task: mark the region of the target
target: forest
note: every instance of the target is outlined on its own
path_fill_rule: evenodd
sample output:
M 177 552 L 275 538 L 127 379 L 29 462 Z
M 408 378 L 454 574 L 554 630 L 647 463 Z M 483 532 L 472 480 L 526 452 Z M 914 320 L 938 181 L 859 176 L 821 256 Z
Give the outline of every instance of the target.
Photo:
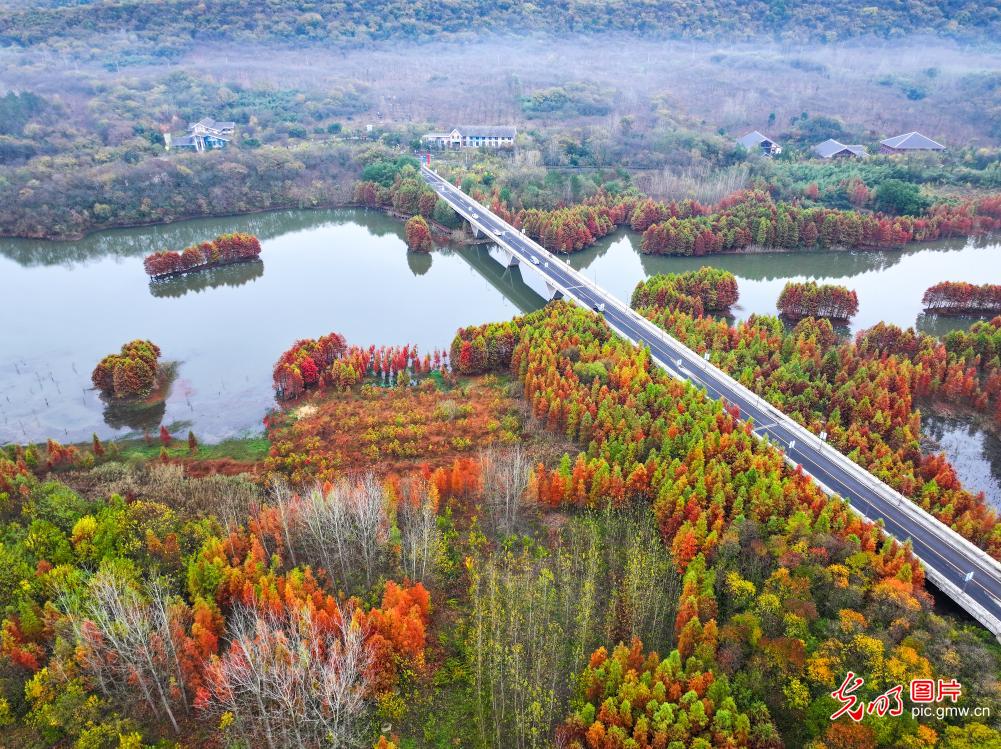
M 429 346 L 430 307 L 457 303 L 447 295 L 401 306 L 390 282 L 353 290 L 378 302 L 370 340 L 350 340 L 360 321 L 320 318 L 299 305 L 254 379 L 235 346 L 217 385 L 196 379 L 165 336 L 138 330 L 99 344 L 71 398 L 97 401 L 108 429 L 78 443 L 58 430 L 34 444 L 0 444 L 0 746 L 24 749 L 892 749 L 1001 749 L 1001 644 L 930 585 L 908 539 L 898 540 L 784 458 L 736 408 L 668 375 L 644 348 L 615 335 L 603 316 L 559 299 L 507 320 L 466 310 Z M 144 259 L 159 325 L 177 324 L 177 309 L 262 290 L 261 244 L 337 218 L 314 207 L 385 212 L 401 223 L 356 222 L 396 253 L 404 274 L 483 272 L 454 262 L 477 251 L 464 221 L 420 177 L 424 133 L 471 125 L 515 125 L 514 147 L 432 151 L 432 167 L 551 252 L 574 254 L 630 231 L 648 266 L 672 256 L 801 251 L 901 263 L 928 242 L 994 243 L 1001 227 L 1001 8 L 968 0 L 905 2 L 552 0 L 466 3 L 188 0 L 0 0 L 0 236 L 12 238 L 0 260 L 62 272 L 101 257 L 109 229 L 146 226 L 113 261 Z M 1001 560 L 1001 516 L 930 440 L 929 415 L 956 417 L 992 438 L 1001 435 L 1001 312 L 998 286 L 928 278 L 921 329 L 880 323 L 849 333 L 860 295 L 841 283 L 789 282 L 775 301 L 782 316 L 742 316 L 752 292 L 724 269 L 647 276 L 631 293 L 631 306 L 991 556 Z M 218 441 L 202 433 L 201 414 L 174 418 L 193 393 L 236 404 L 262 384 L 265 400 L 245 433 Z M 189 153 L 166 145 L 204 117 L 235 124 L 224 148 Z M 916 717 L 913 684 L 958 688 L 957 711 Z M 945 152 L 880 154 L 882 139 L 916 129 L 946 144 Z M 866 160 L 819 160 L 812 147 L 830 137 L 868 148 Z M 164 231 L 169 222 L 260 213 L 228 235 L 197 221 Z M 783 145 L 772 159 L 736 144 L 753 129 Z M 261 293 L 254 311 L 276 327 L 276 298 Z M 854 675 L 861 712 L 837 713 Z M 934 315 L 981 315 L 941 321 L 943 336 L 925 334 Z M 312 251 L 362 252 L 367 242 Z
M 914 216 L 891 213 L 825 208 L 808 198 L 777 202 L 768 189 L 735 191 L 712 206 L 691 200 L 659 202 L 615 183 L 606 184 L 582 201 L 549 209 L 511 207 L 518 202 L 512 191 L 493 182 L 483 186 L 453 169 L 445 168 L 472 196 L 551 251 L 571 253 L 586 248 L 623 225 L 641 233 L 643 253 L 696 256 L 758 248 L 775 250 L 808 249 L 897 249 L 909 243 L 951 238 L 983 238 L 1001 229 L 1001 196 L 995 194 L 927 206 Z M 419 176 L 415 167 L 405 162 L 381 160 L 378 170 L 365 170 L 354 188 L 355 201 L 364 206 L 387 209 L 404 216 L 419 215 L 447 226 L 456 226 L 456 215 Z M 859 208 L 869 200 L 867 188 L 861 182 Z
M 724 406 L 661 373 L 642 350 L 616 338 L 600 317 L 559 301 L 523 318 L 459 329 L 450 354 L 419 355 L 413 348 L 353 348 L 338 334 L 297 342 L 276 365 L 276 384 L 285 383 L 289 366 L 313 381 L 270 425 L 269 474 L 195 478 L 201 445 L 190 436 L 187 456 L 126 463 L 114 442 L 80 448 L 11 446 L 0 457 L 0 495 L 3 499 L 3 712 L 22 745 L 131 746 L 233 745 L 398 747 L 439 746 L 525 747 L 714 746 L 776 747 L 990 746 L 1001 734 L 985 723 L 883 718 L 832 721 L 832 692 L 848 670 L 866 674 L 864 697 L 874 699 L 894 683 L 943 675 L 963 682 L 963 705 L 997 708 L 1001 650 L 975 627 L 936 613 L 912 554 L 787 465 Z M 704 273 L 655 282 L 638 296 L 654 307 L 661 288 L 700 299 L 733 298 L 732 278 Z M 970 348 L 997 362 L 999 320 L 946 340 L 949 358 Z M 859 337 L 858 349 L 910 352 L 901 367 L 932 345 L 880 330 Z M 949 465 L 937 462 L 943 495 L 920 497 L 933 509 L 958 507 L 963 492 L 944 483 Z M 827 323 L 807 320 L 797 328 L 796 345 L 771 348 L 800 353 L 808 323 L 822 334 Z M 337 382 L 341 362 L 355 362 L 361 381 Z M 711 319 L 675 313 L 676 319 L 709 326 Z M 413 438 L 417 452 L 386 450 Z
M 448 356 L 401 347 L 354 348 L 339 334 L 295 341 L 276 366 L 276 386 L 303 385 L 267 425 L 269 444 L 259 474 L 197 478 L 201 444 L 183 439 L 138 463 L 125 461 L 114 445 L 9 447 L 0 459 L 4 623 L 0 651 L 5 740 L 25 746 L 307 746 L 408 747 L 453 745 L 618 747 L 629 737 L 640 746 L 990 746 L 1001 738 L 988 722 L 881 718 L 829 720 L 837 705 L 830 695 L 849 671 L 865 674 L 867 701 L 910 679 L 957 678 L 963 683 L 963 705 L 996 710 L 1001 652 L 980 629 L 936 611 L 915 558 L 766 448 L 731 410 L 662 375 L 642 350 L 616 339 L 600 317 L 559 302 L 522 319 L 459 329 Z M 939 341 L 888 328 L 874 329 L 845 345 L 822 320 L 801 322 L 792 337 L 768 320 L 740 333 L 697 316 L 689 323 L 724 353 L 789 364 L 767 378 L 787 406 L 823 412 L 815 397 L 837 402 L 846 425 L 825 424 L 835 440 L 851 440 L 879 474 L 918 478 L 907 490 L 928 509 L 998 554 L 996 522 L 938 455 L 919 463 L 909 442 L 890 458 L 872 459 L 918 430 L 912 404 L 929 376 L 934 397 L 997 405 L 973 384 L 997 377 L 1001 319 Z M 715 309 L 736 299 L 736 283 L 717 270 L 655 281 L 636 295 L 647 306 L 685 295 Z M 887 362 L 888 378 L 871 377 L 876 362 Z M 875 424 L 884 443 L 856 428 Z
M 790 282 L 785 285 L 777 301 L 777 307 L 781 315 L 794 320 L 798 320 L 806 317 L 821 318 L 844 322 L 849 320 L 858 312 L 858 298 L 856 292 L 843 286 L 821 284 L 811 281 L 803 283 Z
M 754 316 L 731 327 L 726 320 L 695 316 L 679 307 L 661 306 L 643 290 L 647 282 L 636 292 L 637 310 L 698 352 L 709 352 L 712 362 L 816 433 L 826 431 L 831 444 L 966 537 L 998 556 L 1001 552 L 1001 524 L 982 496 L 965 491 L 944 456 L 924 453 L 920 450 L 921 406 L 943 403 L 983 416 L 989 428 L 1001 429 L 1001 318 L 974 323 L 967 331 L 956 331 L 941 339 L 882 323 L 858 333 L 854 340 L 842 341 L 828 320 L 805 316 L 790 332 L 778 318 Z
M 28 4 L 8 0 L 0 27 L 0 41 L 27 46 L 66 43 L 79 47 L 92 33 L 111 26 L 136 38 L 123 52 L 147 60 L 170 59 L 202 39 L 224 39 L 243 43 L 276 41 L 362 44 L 389 39 L 468 39 L 476 35 L 527 33 L 543 29 L 552 35 L 633 32 L 669 37 L 683 34 L 690 38 L 737 39 L 775 35 L 791 40 L 828 40 L 865 35 L 890 37 L 918 31 L 961 36 L 990 36 L 998 27 L 997 10 L 964 1 L 957 5 L 930 1 L 916 9 L 868 10 L 858 2 L 833 8 L 813 2 L 799 2 L 778 8 L 750 6 L 734 1 L 686 6 L 666 1 L 651 5 L 625 0 L 606 4 L 541 2 L 526 7 L 516 4 L 502 7 L 481 3 L 441 6 L 385 0 L 352 10 L 330 2 L 297 2 L 265 7 L 247 16 L 236 3 L 216 2 L 210 15 L 199 13 L 195 1 L 175 3 L 102 2 L 79 6 L 35 2 Z

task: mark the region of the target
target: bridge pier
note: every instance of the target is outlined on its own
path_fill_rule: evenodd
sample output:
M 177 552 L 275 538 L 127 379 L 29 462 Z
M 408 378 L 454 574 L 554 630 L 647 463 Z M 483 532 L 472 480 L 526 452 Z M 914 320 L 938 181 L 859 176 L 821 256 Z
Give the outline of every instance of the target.
M 470 222 L 470 226 L 472 233 L 475 238 L 479 238 L 481 234 L 480 229 L 474 224 Z
M 545 283 L 548 294 L 548 300 L 558 300 L 563 299 L 564 296 L 562 291 L 548 281 Z
M 502 245 L 491 244 L 488 249 L 489 255 L 500 265 L 507 268 L 512 268 L 519 267 L 520 263 L 518 256 Z

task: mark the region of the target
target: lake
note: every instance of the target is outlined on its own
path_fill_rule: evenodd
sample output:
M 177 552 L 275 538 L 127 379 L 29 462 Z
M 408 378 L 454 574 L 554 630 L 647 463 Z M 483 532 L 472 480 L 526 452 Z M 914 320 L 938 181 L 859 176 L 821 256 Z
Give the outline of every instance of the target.
M 922 427 L 926 440 L 946 454 L 963 485 L 976 491 L 983 491 L 989 504 L 1001 512 L 1001 439 L 977 426 L 959 419 L 929 414 L 922 417 Z
M 425 256 L 406 253 L 402 223 L 377 212 L 358 210 L 280 212 L 102 232 L 75 242 L 0 239 L 0 294 L 9 318 L 0 337 L 0 443 L 38 441 L 51 437 L 65 442 L 122 435 L 163 422 L 175 432 L 191 428 L 203 442 L 260 431 L 262 418 L 272 405 L 271 370 L 276 358 L 297 339 L 337 331 L 357 345 L 416 343 L 422 351 L 448 347 L 457 327 L 506 318 L 541 307 L 544 301 L 517 271 L 501 268 L 484 247 L 447 247 Z M 627 301 L 637 281 L 656 273 L 681 272 L 709 264 L 732 271 L 738 278 L 740 298 L 735 317 L 775 313 L 775 301 L 785 281 L 810 279 L 843 284 L 858 291 L 861 309 L 852 326 L 855 330 L 883 320 L 939 334 L 970 324 L 970 319 L 923 318 L 920 301 L 925 288 L 941 280 L 1001 283 L 1001 245 L 945 242 L 892 252 L 816 252 L 728 255 L 700 258 L 650 257 L 638 253 L 639 236 L 622 230 L 570 258 L 569 263 Z M 90 372 L 99 359 L 133 338 L 148 338 L 161 347 L 165 361 L 177 362 L 177 374 L 163 409 L 140 418 L 108 409 L 90 385 Z M 179 249 L 233 230 L 255 233 L 264 245 L 260 261 L 151 284 L 142 267 L 143 256 L 157 249 Z

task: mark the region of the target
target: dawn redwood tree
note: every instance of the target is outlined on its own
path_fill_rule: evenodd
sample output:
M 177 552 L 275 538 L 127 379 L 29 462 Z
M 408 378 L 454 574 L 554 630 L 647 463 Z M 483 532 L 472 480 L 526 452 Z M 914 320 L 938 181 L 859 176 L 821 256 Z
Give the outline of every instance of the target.
M 677 307 L 696 316 L 700 315 L 704 312 L 715 312 L 726 311 L 737 301 L 739 294 L 735 276 L 730 272 L 704 265 L 700 270 L 686 273 L 659 275 L 653 276 L 638 284 L 633 293 L 631 305 L 636 308 L 652 306 L 665 307 Z
M 117 398 L 144 398 L 149 396 L 155 386 L 159 370 L 158 361 L 161 351 L 156 345 L 148 341 L 134 340 L 122 346 L 120 353 L 106 356 L 98 364 L 92 372 L 92 383 L 105 396 Z
M 221 235 L 210 241 L 188 247 L 179 253 L 172 251 L 160 251 L 147 256 L 144 261 L 144 267 L 149 276 L 154 278 L 211 267 L 220 264 L 252 259 L 259 257 L 262 248 L 257 237 L 246 233 L 229 233 Z
M 813 281 L 803 283 L 788 282 L 783 289 L 777 301 L 777 307 L 782 315 L 795 319 L 806 317 L 822 317 L 838 320 L 849 320 L 858 312 L 858 300 L 856 292 L 842 286 L 830 285 L 820 285 Z
M 927 289 L 922 300 L 925 311 L 943 314 L 994 314 L 1001 313 L 1001 285 L 984 284 L 979 285 L 963 282 L 941 282 Z
M 430 252 L 433 246 L 430 227 L 425 218 L 419 214 L 410 218 L 406 223 L 405 228 L 406 240 L 409 250 L 417 252 Z

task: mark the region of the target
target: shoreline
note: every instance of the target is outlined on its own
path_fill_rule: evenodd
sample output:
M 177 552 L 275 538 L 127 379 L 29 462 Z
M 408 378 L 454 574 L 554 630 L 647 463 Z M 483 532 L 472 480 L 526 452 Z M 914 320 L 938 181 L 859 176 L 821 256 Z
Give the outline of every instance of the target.
M 312 206 L 273 206 L 234 213 L 206 213 L 155 221 L 118 223 L 68 235 L 25 235 L 9 233 L 0 228 L 0 239 L 29 240 L 62 243 L 78 241 L 102 232 L 169 225 L 203 219 L 223 219 L 289 211 L 297 211 L 355 209 L 376 211 L 405 222 L 409 218 L 390 207 L 371 206 L 355 202 L 325 201 Z M 643 256 L 675 258 L 810 253 L 824 254 L 852 252 L 875 253 L 899 253 L 907 250 L 910 246 L 922 246 L 928 243 L 921 241 L 892 247 L 852 248 L 840 245 L 823 248 L 789 248 L 765 247 L 753 244 L 743 248 L 697 255 L 687 255 L 683 253 L 668 253 L 644 252 L 640 246 L 636 250 Z M 432 233 L 454 242 L 472 246 L 489 243 L 490 239 L 456 236 L 462 233 L 461 229 L 453 230 L 429 219 Z M 628 233 L 634 231 L 627 225 L 620 225 L 612 232 L 600 238 L 590 245 L 568 254 L 572 255 L 587 251 L 597 245 L 600 241 L 620 232 Z M 985 239 L 991 235 L 978 236 L 959 236 L 934 241 L 959 241 L 966 242 Z M 152 279 L 167 278 L 171 276 L 159 276 Z M 643 232 L 633 232 L 641 237 Z
M 163 226 L 204 219 L 223 219 L 289 211 L 331 210 L 340 209 L 369 209 L 371 207 L 356 203 L 325 202 L 308 206 L 275 206 L 232 213 L 205 213 L 174 218 L 174 219 L 143 222 L 125 222 L 94 228 L 88 231 L 64 235 L 29 235 L 9 233 L 0 228 L 0 239 L 13 239 L 43 241 L 57 243 L 64 243 L 78 241 L 99 233 L 118 230 Z

